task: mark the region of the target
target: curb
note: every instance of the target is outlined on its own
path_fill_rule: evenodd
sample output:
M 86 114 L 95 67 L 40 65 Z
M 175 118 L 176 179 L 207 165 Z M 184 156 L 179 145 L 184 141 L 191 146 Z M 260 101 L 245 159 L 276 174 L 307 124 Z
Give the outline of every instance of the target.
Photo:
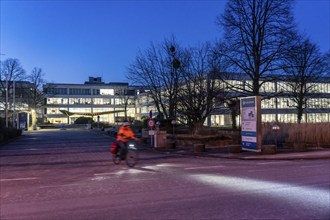
M 326 159 L 330 159 L 330 149 L 324 149 L 316 151 L 299 152 L 299 153 L 295 152 L 272 154 L 266 155 L 268 154 L 252 155 L 241 155 L 245 153 L 243 152 L 235 154 L 229 153 L 210 153 L 204 152 L 198 153 L 182 150 L 158 150 L 153 148 L 151 149 L 146 149 L 146 148 L 143 150 L 152 150 L 159 153 L 172 154 L 187 156 L 218 158 L 228 159 L 247 160 L 307 160 Z

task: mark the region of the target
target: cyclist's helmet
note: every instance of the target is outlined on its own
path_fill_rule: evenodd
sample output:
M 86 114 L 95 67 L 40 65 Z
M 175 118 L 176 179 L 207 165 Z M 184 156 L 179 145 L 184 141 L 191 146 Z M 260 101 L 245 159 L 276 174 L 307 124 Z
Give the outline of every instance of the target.
M 128 122 L 124 122 L 123 126 L 130 126 L 130 123 Z

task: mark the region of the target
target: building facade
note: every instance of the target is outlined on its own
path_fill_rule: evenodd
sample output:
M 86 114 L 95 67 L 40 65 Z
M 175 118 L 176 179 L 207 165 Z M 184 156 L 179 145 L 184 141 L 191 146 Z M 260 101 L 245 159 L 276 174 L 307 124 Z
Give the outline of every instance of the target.
M 298 123 L 296 103 L 293 100 L 293 96 L 290 96 L 291 89 L 286 81 L 278 80 L 277 81 L 264 83 L 260 91 L 260 95 L 262 99 L 261 104 L 262 122 L 273 122 Z M 323 78 L 322 82 L 315 82 L 312 86 L 308 84 L 306 85 L 312 87 L 313 92 L 310 94 L 306 94 L 306 109 L 303 110 L 302 123 L 330 122 L 330 78 Z M 231 117 L 230 112 L 227 106 L 221 103 L 215 110 L 210 117 L 211 126 L 231 126 Z M 248 80 L 233 80 L 231 84 L 240 84 L 243 88 L 252 83 Z M 238 123 L 240 119 L 238 115 L 237 119 Z
M 83 84 L 67 84 L 53 83 L 44 85 L 44 90 L 47 96 L 44 109 L 44 115 L 49 123 L 65 123 L 72 124 L 79 117 L 86 115 L 91 116 L 96 121 L 112 124 L 123 121 L 125 118 L 136 119 L 140 120 L 144 117 L 148 117 L 151 110 L 154 116 L 158 115 L 150 95 L 147 90 L 137 86 L 131 86 L 127 83 L 104 83 L 100 77 L 89 77 L 89 81 L 87 81 Z M 271 98 L 262 98 L 262 122 L 284 122 L 293 123 L 297 122 L 296 108 L 292 100 L 285 92 L 289 90 L 284 82 L 279 81 L 265 83 L 261 89 L 261 96 Z M 317 92 L 307 100 L 307 104 L 308 108 L 304 109 L 302 122 L 330 122 L 330 80 L 326 79 L 324 82 L 315 84 Z M 230 112 L 227 106 L 223 103 L 219 103 L 216 108 L 205 123 L 205 125 L 217 127 L 230 127 L 232 122 Z M 284 91 L 281 96 L 276 96 L 272 97 L 268 95 L 279 91 Z M 237 80 L 230 83 L 242 84 L 250 82 Z M 63 110 L 72 113 L 71 115 L 64 114 Z M 239 115 L 236 121 L 240 124 Z
M 11 127 L 15 127 L 25 129 L 32 125 L 33 121 L 33 116 L 40 115 L 42 114 L 38 110 L 31 107 L 32 99 L 32 93 L 34 86 L 31 82 L 19 80 L 20 81 L 0 81 L 0 117 L 7 126 Z
M 49 83 L 44 86 L 44 91 L 47 97 L 45 101 L 44 114 L 49 123 L 61 123 L 72 124 L 78 118 L 82 116 L 89 116 L 93 117 L 94 121 L 98 121 L 111 124 L 118 122 L 123 121 L 125 117 L 130 118 L 135 118 L 140 113 L 136 106 L 136 98 L 140 92 L 140 87 L 129 86 L 128 83 L 104 83 L 100 77 L 89 77 L 89 81 L 87 81 L 83 84 L 71 84 Z M 67 111 L 70 115 L 63 114 L 63 110 Z

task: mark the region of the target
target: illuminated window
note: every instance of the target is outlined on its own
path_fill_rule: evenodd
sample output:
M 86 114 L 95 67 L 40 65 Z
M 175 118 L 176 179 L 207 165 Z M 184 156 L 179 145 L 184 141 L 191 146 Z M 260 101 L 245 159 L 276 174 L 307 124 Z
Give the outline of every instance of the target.
M 261 91 L 266 92 L 275 92 L 275 83 L 271 82 L 266 82 L 262 85 L 261 90 Z
M 100 95 L 114 95 L 114 89 L 100 89 Z

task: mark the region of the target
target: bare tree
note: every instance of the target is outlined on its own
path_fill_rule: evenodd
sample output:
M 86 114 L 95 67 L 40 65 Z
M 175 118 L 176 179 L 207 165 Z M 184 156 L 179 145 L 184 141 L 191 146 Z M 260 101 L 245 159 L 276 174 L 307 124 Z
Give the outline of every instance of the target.
M 288 78 L 286 81 L 286 84 L 289 89 L 288 94 L 287 94 L 293 102 L 295 107 L 297 111 L 297 115 L 298 123 L 301 123 L 304 110 L 309 106 L 307 101 L 309 98 L 318 97 L 317 83 L 321 82 L 322 78 L 326 72 L 326 63 L 325 56 L 322 56 L 316 44 L 312 43 L 309 39 L 305 39 L 305 40 L 301 38 L 300 44 L 291 47 L 285 55 L 283 62 L 283 71 L 287 74 Z
M 10 58 L 3 61 L 1 62 L 1 66 L 0 79 L 1 83 L 5 82 L 6 80 L 10 81 L 17 80 L 21 80 L 25 78 L 25 71 L 22 66 L 19 60 L 17 59 Z
M 32 83 L 32 87 L 30 90 L 29 100 L 28 101 L 30 108 L 34 108 L 35 109 L 39 108 L 44 104 L 44 100 L 45 96 L 43 92 L 42 91 L 43 88 L 42 87 L 45 82 L 44 78 L 43 78 L 45 74 L 42 70 L 41 68 L 34 67 L 31 73 L 28 77 L 28 80 Z
M 136 97 L 135 94 L 135 90 L 131 90 L 127 88 L 128 89 L 123 89 L 119 91 L 117 91 L 119 96 L 121 106 L 122 105 L 123 105 L 124 115 L 124 121 L 129 121 L 129 119 L 127 113 L 128 108 L 130 105 L 134 105 L 135 106 Z
M 13 85 L 13 83 L 9 83 L 9 82 L 21 80 L 25 79 L 25 71 L 21 65 L 19 60 L 17 59 L 9 58 L 2 62 L 1 61 L 0 81 L 0 86 L 1 94 L 5 94 L 6 93 L 6 89 L 11 90 L 11 88 Z M 1 101 L 4 102 L 5 100 Z
M 328 83 L 330 83 L 330 50 L 324 54 L 325 64 L 326 62 L 325 67 L 325 77 Z M 326 98 L 326 103 L 325 103 L 328 107 L 329 110 L 330 106 L 329 108 L 330 104 L 330 98 L 328 98 L 327 100 Z
M 212 63 L 213 68 L 217 73 L 217 79 L 221 82 L 221 86 L 224 88 L 220 93 L 217 98 L 217 105 L 225 107 L 230 110 L 232 125 L 232 129 L 237 129 L 237 123 L 236 118 L 240 113 L 240 102 L 239 98 L 245 95 L 242 92 L 244 89 L 243 79 L 245 78 L 243 74 L 228 72 L 229 69 L 233 70 L 231 67 L 230 61 L 226 54 L 226 44 L 222 41 L 218 41 L 220 42 L 216 42 L 216 45 L 213 50 L 213 56 L 212 60 L 213 64 Z
M 215 108 L 215 100 L 223 89 L 221 86 L 221 81 L 217 80 L 218 72 L 213 67 L 213 51 L 211 46 L 208 42 L 199 47 L 186 49 L 185 51 L 185 55 L 181 61 L 182 64 L 178 97 L 178 112 L 183 120 L 192 128 L 193 128 L 196 133 L 200 127 L 202 127 L 205 120 Z
M 260 95 L 260 89 L 263 83 L 274 80 L 268 75 L 278 68 L 278 62 L 286 45 L 290 40 L 294 32 L 293 18 L 291 8 L 292 0 L 228 0 L 224 14 L 217 19 L 218 25 L 224 28 L 226 47 L 222 50 L 231 65 L 231 72 L 236 72 L 243 73 L 246 79 L 253 83 L 246 83 L 242 86 L 232 86 L 232 89 L 237 91 L 244 95 Z
M 13 101 L 13 94 L 9 95 L 9 91 L 13 91 L 13 87 L 14 85 L 13 81 L 16 81 L 21 80 L 25 78 L 25 71 L 21 65 L 19 60 L 17 59 L 9 58 L 2 62 L 1 61 L 0 82 L 0 92 L 1 96 L 0 107 L 5 110 L 5 117 L 7 120 L 9 113 L 8 115 L 8 111 Z
M 330 77 L 330 49 L 328 52 L 324 54 L 324 58 L 326 63 L 326 68 L 325 66 L 326 73 L 325 73 L 327 77 Z
M 170 40 L 165 39 L 163 43 L 157 46 L 153 44 L 146 50 L 143 52 L 139 52 L 135 60 L 128 68 L 128 73 L 127 78 L 133 83 L 145 87 L 149 91 L 158 112 L 162 114 L 167 119 L 171 119 L 176 117 L 177 103 L 177 89 L 179 78 L 180 64 L 179 60 L 181 52 L 180 53 L 180 48 L 173 36 Z
M 44 76 L 45 74 L 41 68 L 35 67 L 34 67 L 30 74 L 27 76 L 27 80 L 31 83 L 29 88 L 27 90 L 26 88 L 26 93 L 23 97 L 24 100 L 21 100 L 28 104 L 30 110 L 35 110 L 37 114 L 33 113 L 32 116 L 32 125 L 34 125 L 37 121 L 37 116 L 42 114 L 42 107 L 44 103 L 44 101 L 46 97 L 44 93 L 43 92 L 43 86 L 46 81 L 45 82 Z

